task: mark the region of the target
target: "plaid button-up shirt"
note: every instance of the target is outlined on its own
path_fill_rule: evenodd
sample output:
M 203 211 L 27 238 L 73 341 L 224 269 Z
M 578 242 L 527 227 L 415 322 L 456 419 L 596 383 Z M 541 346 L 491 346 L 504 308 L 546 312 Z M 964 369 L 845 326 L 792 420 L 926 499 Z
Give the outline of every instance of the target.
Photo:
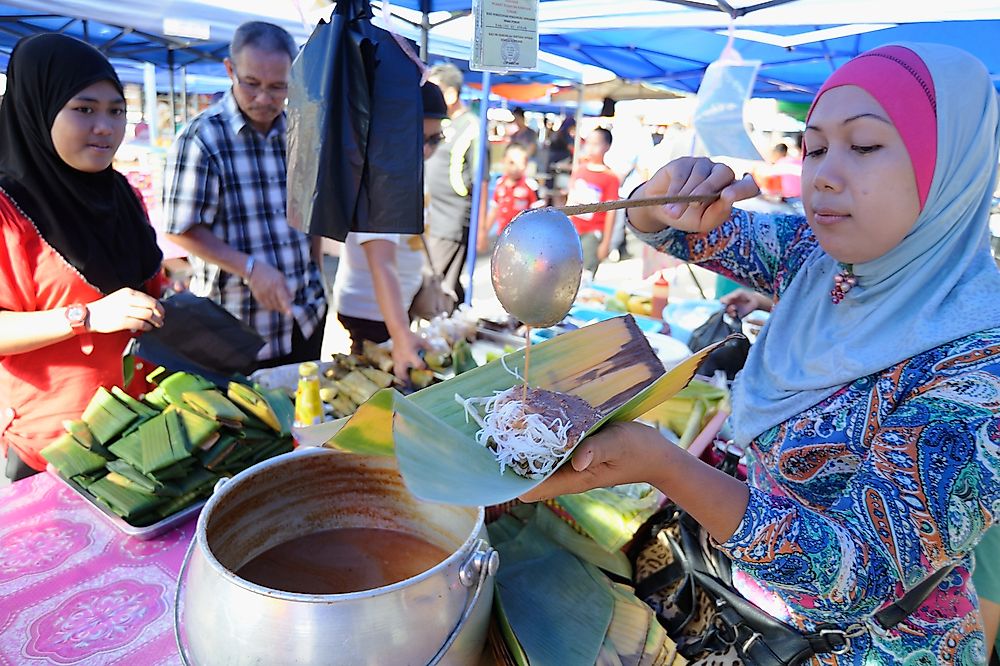
M 167 233 L 180 234 L 201 223 L 228 245 L 273 266 L 286 276 L 293 298 L 292 317 L 261 307 L 242 278 L 196 256 L 190 256 L 193 270 L 191 293 L 212 299 L 253 328 L 266 340 L 257 358 L 264 360 L 290 353 L 294 317 L 304 337 L 309 338 L 316 329 L 327 306 L 319 269 L 310 257 L 310 237 L 289 226 L 286 220 L 286 129 L 284 112 L 265 137 L 254 130 L 241 113 L 230 89 L 221 100 L 193 119 L 177 138 L 169 154 L 165 174 L 164 212 Z

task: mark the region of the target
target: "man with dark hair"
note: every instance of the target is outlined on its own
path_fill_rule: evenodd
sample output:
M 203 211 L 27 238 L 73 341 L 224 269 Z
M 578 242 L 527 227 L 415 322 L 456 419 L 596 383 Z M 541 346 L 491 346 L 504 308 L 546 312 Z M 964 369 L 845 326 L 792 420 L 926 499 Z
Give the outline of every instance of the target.
M 618 199 L 619 179 L 605 163 L 604 158 L 612 144 L 612 134 L 608 129 L 598 127 L 583 142 L 583 162 L 572 173 L 570 180 L 567 205 L 599 203 Z M 604 212 L 599 212 L 572 216 L 571 220 L 579 233 L 583 250 L 584 268 L 593 275 L 602 261 L 608 256 L 616 216 Z
M 524 109 L 517 107 L 512 112 L 514 120 L 514 124 L 517 129 L 510 137 L 510 143 L 523 146 L 527 151 L 529 160 L 534 155 L 537 149 L 538 138 L 538 134 L 527 125 Z
M 257 21 L 250 21 L 239 26 L 233 36 L 230 46 L 230 61 L 235 61 L 238 55 L 247 45 L 269 52 L 285 52 L 293 61 L 298 52 L 298 48 L 290 34 L 282 28 L 269 23 Z
M 169 154 L 165 174 L 164 214 L 169 238 L 189 253 L 193 269 L 190 291 L 219 303 L 254 329 L 266 340 L 257 358 L 261 367 L 319 359 L 327 304 L 318 266 L 320 243 L 288 225 L 286 218 L 286 122 L 284 109 L 292 60 L 298 52 L 291 36 L 279 26 L 256 21 L 243 24 L 235 32 L 225 66 L 233 85 L 221 100 L 201 113 L 179 134 Z
M 452 64 L 439 64 L 430 69 L 428 80 L 440 88 L 448 108 L 448 118 L 443 125 L 444 138 L 440 147 L 425 163 L 425 185 L 429 199 L 429 206 L 425 238 L 434 269 L 443 276 L 443 286 L 460 303 L 464 297 L 464 290 L 460 281 L 466 258 L 471 216 L 474 160 L 478 152 L 479 121 L 462 102 L 460 96 L 463 80 L 462 72 Z

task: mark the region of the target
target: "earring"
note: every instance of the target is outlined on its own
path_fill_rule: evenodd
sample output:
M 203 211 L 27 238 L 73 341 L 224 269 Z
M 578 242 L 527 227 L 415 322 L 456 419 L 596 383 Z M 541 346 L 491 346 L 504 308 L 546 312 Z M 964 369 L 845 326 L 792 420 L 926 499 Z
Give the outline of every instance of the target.
M 834 276 L 834 287 L 830 293 L 833 304 L 838 304 L 845 298 L 847 294 L 857 283 L 857 279 L 853 272 L 852 266 L 848 264 L 841 264 L 841 270 L 838 274 Z

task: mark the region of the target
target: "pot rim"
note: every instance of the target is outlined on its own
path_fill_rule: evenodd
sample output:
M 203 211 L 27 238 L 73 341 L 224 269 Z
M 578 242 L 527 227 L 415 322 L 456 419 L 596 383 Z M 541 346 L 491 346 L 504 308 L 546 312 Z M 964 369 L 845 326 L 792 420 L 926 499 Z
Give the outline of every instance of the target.
M 256 584 L 241 578 L 220 563 L 207 544 L 207 525 L 208 517 L 224 493 L 214 491 L 200 512 L 194 536 L 194 541 L 201 555 L 212 568 L 226 579 L 249 591 L 262 596 L 300 602 L 319 603 L 329 603 L 335 601 L 348 601 L 390 594 L 436 575 L 442 570 L 467 558 L 479 540 L 485 524 L 485 510 L 483 506 L 476 507 L 476 520 L 470 533 L 460 547 L 435 566 L 419 574 L 388 585 L 349 593 L 329 594 L 312 594 L 288 592 Z M 247 478 L 294 457 L 307 457 L 319 455 L 355 455 L 321 447 L 298 449 L 261 462 L 248 468 L 228 479 L 221 489 L 225 490 L 231 485 L 244 482 Z

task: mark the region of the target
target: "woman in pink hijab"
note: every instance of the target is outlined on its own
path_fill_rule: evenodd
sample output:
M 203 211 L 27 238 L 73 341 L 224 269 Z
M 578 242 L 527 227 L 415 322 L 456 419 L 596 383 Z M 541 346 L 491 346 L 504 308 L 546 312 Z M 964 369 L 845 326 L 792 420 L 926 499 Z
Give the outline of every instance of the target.
M 820 650 L 817 664 L 975 664 L 985 662 L 982 628 L 971 578 L 973 547 L 1000 515 L 1000 280 L 988 250 L 988 216 L 1000 145 L 996 89 L 982 64 L 959 49 L 927 44 L 885 46 L 858 56 L 836 71 L 818 93 L 806 124 L 802 186 L 805 217 L 752 214 L 732 206 L 758 192 L 750 178 L 737 181 L 729 168 L 705 159 L 682 158 L 661 169 L 632 196 L 720 194 L 715 203 L 632 209 L 629 219 L 641 238 L 664 252 L 707 267 L 780 301 L 734 382 L 732 423 L 736 443 L 744 446 L 749 479 L 744 483 L 696 460 L 641 423 L 615 424 L 582 443 L 569 464 L 528 496 L 527 500 L 636 481 L 651 482 L 701 523 L 733 562 L 736 586 L 770 613 L 807 633 L 829 626 L 847 636 L 846 650 Z M 888 626 L 876 616 L 939 572 L 946 572 L 913 609 Z

